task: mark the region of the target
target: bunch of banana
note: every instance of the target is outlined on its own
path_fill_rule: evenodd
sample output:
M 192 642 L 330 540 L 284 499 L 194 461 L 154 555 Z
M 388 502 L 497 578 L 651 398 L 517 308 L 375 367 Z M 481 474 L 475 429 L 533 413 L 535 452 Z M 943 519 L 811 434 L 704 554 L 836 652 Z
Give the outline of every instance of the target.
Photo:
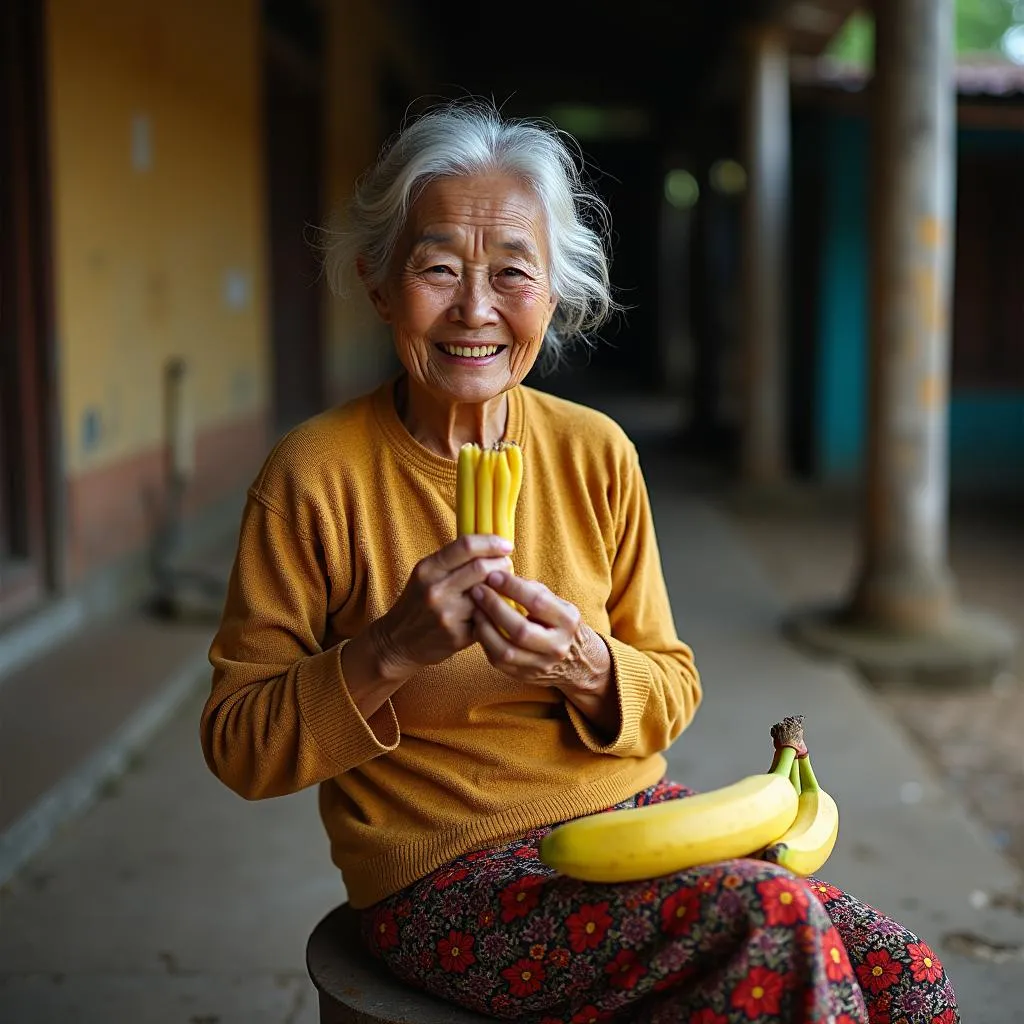
M 516 443 L 501 442 L 487 449 L 470 442 L 461 446 L 457 465 L 456 510 L 458 535 L 477 533 L 495 534 L 514 542 L 515 536 L 515 512 L 523 477 L 523 464 L 522 451 Z
M 521 447 L 512 442 L 500 442 L 493 447 L 484 448 L 472 443 L 462 444 L 457 464 L 456 503 L 457 532 L 459 536 L 476 533 L 495 534 L 515 543 L 515 514 L 523 477 L 523 459 Z M 526 611 L 507 597 L 506 602 L 521 611 Z
M 753 775 L 722 788 L 695 796 L 637 808 L 598 813 L 557 826 L 540 842 L 540 858 L 544 863 L 567 876 L 589 881 L 612 882 L 644 880 L 702 864 L 754 855 L 788 831 L 798 814 L 798 797 L 789 777 L 797 752 L 803 750 L 801 719 L 791 718 L 773 728 L 773 736 L 778 732 L 776 757 L 770 773 Z
M 838 808 L 834 799 L 820 787 L 812 768 L 809 755 L 805 753 L 793 760 L 798 775 L 795 787 L 799 795 L 797 815 L 790 828 L 759 855 L 763 859 L 782 865 L 797 875 L 806 876 L 816 873 L 825 864 L 835 845 L 839 826 Z

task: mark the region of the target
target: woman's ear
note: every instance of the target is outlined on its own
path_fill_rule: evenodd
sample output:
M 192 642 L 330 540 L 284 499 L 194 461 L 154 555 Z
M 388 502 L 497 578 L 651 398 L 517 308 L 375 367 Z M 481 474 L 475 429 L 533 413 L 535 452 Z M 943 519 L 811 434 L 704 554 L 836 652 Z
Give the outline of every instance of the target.
M 549 308 L 547 318 L 545 324 L 545 333 L 550 325 L 557 309 L 558 302 L 558 298 L 556 294 L 552 292 L 549 301 Z
M 376 287 L 371 283 L 365 259 L 361 256 L 356 258 L 356 270 L 379 317 L 386 323 L 391 323 L 391 314 L 385 288 Z

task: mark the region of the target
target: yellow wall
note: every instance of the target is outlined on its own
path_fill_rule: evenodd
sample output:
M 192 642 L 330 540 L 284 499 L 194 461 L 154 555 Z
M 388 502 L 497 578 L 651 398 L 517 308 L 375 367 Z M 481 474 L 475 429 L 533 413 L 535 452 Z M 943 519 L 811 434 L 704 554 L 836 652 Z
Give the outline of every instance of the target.
M 191 368 L 196 426 L 201 430 L 255 414 L 268 403 L 266 319 L 265 230 L 259 72 L 258 0 L 48 0 L 48 38 L 58 346 L 66 464 L 71 477 L 158 446 L 163 442 L 162 369 L 169 356 L 185 356 Z M 132 148 L 140 118 L 148 120 L 152 161 L 145 167 L 145 147 Z M 231 281 L 240 306 L 227 301 Z
M 409 101 L 427 90 L 427 65 L 401 25 L 388 18 L 386 11 L 370 0 L 338 0 L 327 5 L 327 72 L 325 104 L 325 219 L 336 212 L 347 200 L 357 177 L 372 163 L 392 126 L 386 123 L 377 76 L 383 65 L 389 64 L 406 85 Z M 353 281 L 345 297 L 328 296 L 325 314 L 325 369 L 332 399 L 340 402 L 373 386 L 396 366 L 389 334 L 379 323 L 357 280 Z

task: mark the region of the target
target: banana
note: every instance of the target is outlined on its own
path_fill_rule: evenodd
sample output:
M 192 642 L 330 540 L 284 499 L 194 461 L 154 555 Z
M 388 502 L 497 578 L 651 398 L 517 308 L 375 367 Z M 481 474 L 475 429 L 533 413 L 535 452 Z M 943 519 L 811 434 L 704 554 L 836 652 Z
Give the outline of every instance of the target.
M 523 476 L 522 450 L 514 442 L 501 442 L 492 448 L 484 449 L 470 442 L 461 446 L 457 464 L 456 493 L 456 510 L 457 532 L 459 536 L 472 533 L 494 533 L 514 542 L 516 509 Z M 525 615 L 527 611 L 510 598 L 505 598 L 507 603 Z
M 494 452 L 494 493 L 493 502 L 494 530 L 498 536 L 511 540 L 513 531 L 510 515 L 512 509 L 510 502 L 512 483 L 512 475 L 506 448 Z
M 456 515 L 458 536 L 469 533 L 495 533 L 514 542 L 516 509 L 523 478 L 523 458 L 521 449 L 513 442 L 501 442 L 490 448 L 482 449 L 471 441 L 461 445 L 457 463 L 456 494 Z
M 598 813 L 556 827 L 540 842 L 540 860 L 561 873 L 582 880 L 605 883 L 644 880 L 702 864 L 753 855 L 787 831 L 797 815 L 798 797 L 788 778 L 796 751 L 791 745 L 780 750 L 774 772 L 747 777 L 715 791 L 655 805 Z
M 494 532 L 494 473 L 496 453 L 493 449 L 486 449 L 481 452 L 477 470 L 476 487 L 476 513 L 475 532 L 482 534 L 490 534 Z
M 511 477 L 511 481 L 509 501 L 509 517 L 510 531 L 509 540 L 515 541 L 515 515 L 523 478 L 523 456 L 521 448 L 516 443 L 510 443 L 505 446 L 505 450 L 509 465 Z
M 821 788 L 814 774 L 809 757 L 805 755 L 798 760 L 801 787 L 796 818 L 788 830 L 767 848 L 760 856 L 764 859 L 782 865 L 797 875 L 806 876 L 816 873 L 825 864 L 833 849 L 838 835 L 839 821 L 838 809 L 835 800 Z
M 457 522 L 457 532 L 459 536 L 475 533 L 476 516 L 476 474 L 481 452 L 476 444 L 468 443 L 461 446 L 457 466 L 456 504 Z

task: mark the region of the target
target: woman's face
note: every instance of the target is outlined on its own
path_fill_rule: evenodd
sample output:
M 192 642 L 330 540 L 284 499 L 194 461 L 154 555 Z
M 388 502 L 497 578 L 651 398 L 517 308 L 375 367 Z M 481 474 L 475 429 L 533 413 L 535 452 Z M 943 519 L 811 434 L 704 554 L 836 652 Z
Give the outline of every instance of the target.
M 378 312 L 392 328 L 397 354 L 412 380 L 445 402 L 483 403 L 520 383 L 535 363 L 557 302 L 549 282 L 547 250 L 542 209 L 533 192 L 513 177 L 446 177 L 430 183 L 413 205 L 383 288 L 370 292 Z

